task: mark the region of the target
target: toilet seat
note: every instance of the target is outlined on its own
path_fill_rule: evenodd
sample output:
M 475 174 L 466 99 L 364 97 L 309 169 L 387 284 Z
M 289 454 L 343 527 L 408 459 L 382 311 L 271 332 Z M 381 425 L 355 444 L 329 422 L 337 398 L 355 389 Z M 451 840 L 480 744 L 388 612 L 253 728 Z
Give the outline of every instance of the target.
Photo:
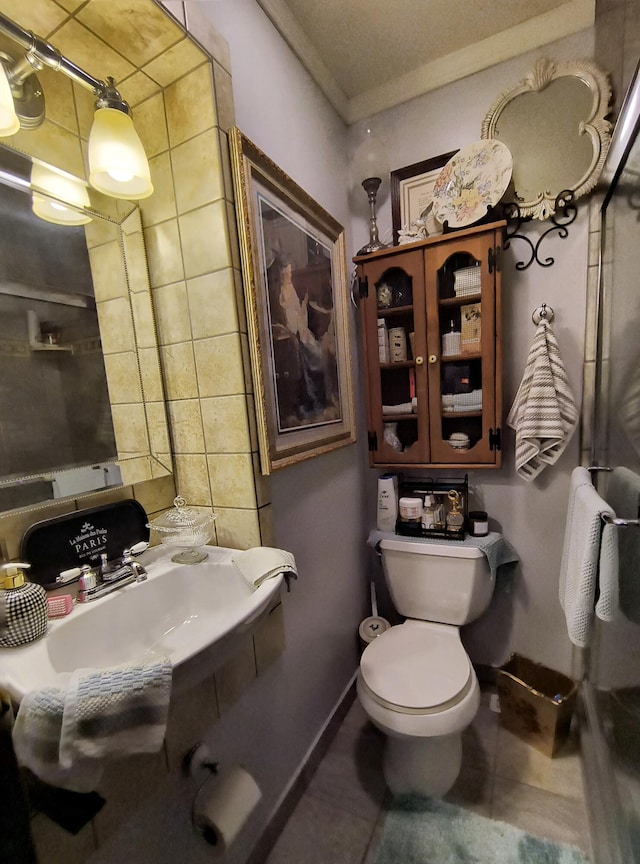
M 361 681 L 370 696 L 381 706 L 400 713 L 425 715 L 447 710 L 462 701 L 469 692 L 475 679 L 470 661 L 462 645 L 457 628 L 430 622 L 409 621 L 387 631 L 370 643 L 362 654 L 360 667 Z

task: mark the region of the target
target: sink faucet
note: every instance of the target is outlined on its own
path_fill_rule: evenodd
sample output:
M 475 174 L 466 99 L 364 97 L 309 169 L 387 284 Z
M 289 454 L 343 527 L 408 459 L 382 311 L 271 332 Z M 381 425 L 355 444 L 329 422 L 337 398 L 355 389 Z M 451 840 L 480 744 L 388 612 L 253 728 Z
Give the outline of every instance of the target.
M 55 580 L 61 584 L 68 584 L 74 581 L 79 581 L 79 589 L 76 602 L 85 603 L 97 599 L 131 583 L 145 581 L 147 577 L 147 572 L 141 564 L 134 560 L 134 555 L 140 554 L 149 546 L 144 541 L 124 550 L 120 558 L 110 562 L 105 553 L 101 557 L 100 566 L 93 568 L 87 565 L 65 571 Z

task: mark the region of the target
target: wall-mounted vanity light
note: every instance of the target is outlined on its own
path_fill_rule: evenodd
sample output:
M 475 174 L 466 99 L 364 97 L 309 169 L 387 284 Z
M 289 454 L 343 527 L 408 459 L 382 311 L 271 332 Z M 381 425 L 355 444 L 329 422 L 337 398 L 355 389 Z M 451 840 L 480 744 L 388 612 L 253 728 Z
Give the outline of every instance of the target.
M 76 177 L 33 158 L 31 173 L 32 201 L 32 209 L 35 214 L 46 221 L 67 225 L 82 225 L 91 222 L 91 217 L 84 212 L 83 208 L 91 206 L 87 187 L 83 181 Z M 71 206 L 67 206 L 64 202 L 68 202 Z M 39 190 L 48 194 L 43 194 Z
M 0 136 L 8 136 L 16 133 L 18 128 L 29 129 L 41 124 L 44 118 L 44 95 L 34 72 L 46 66 L 65 74 L 74 81 L 93 92 L 96 97 L 96 110 L 89 138 L 89 182 L 98 190 L 112 197 L 136 200 L 148 197 L 153 191 L 148 163 L 144 149 L 133 125 L 130 109 L 116 88 L 112 77 L 105 82 L 95 78 L 66 58 L 54 47 L 31 32 L 22 28 L 0 12 L 0 31 L 26 50 L 25 56 L 16 62 L 7 54 L 0 53 Z

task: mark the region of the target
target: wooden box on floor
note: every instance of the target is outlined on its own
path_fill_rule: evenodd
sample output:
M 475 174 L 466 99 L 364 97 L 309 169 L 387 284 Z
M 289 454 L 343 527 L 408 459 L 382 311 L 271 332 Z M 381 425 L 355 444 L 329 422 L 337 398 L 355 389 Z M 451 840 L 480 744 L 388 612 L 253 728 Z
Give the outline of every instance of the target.
M 496 680 L 500 703 L 501 725 L 549 757 L 554 757 L 568 737 L 578 689 L 578 684 L 568 677 L 517 654 L 512 654 L 508 661 L 497 670 Z

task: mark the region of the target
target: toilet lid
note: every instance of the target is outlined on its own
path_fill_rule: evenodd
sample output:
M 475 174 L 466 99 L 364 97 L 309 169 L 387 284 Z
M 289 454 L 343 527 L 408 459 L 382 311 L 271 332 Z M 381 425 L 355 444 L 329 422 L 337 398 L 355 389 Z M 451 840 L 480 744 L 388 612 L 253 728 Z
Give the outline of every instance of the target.
M 372 694 L 385 702 L 408 710 L 426 711 L 453 700 L 467 687 L 471 674 L 471 664 L 459 638 L 457 630 L 427 630 L 399 624 L 387 631 L 367 646 L 362 656 L 360 666 L 362 678 Z

